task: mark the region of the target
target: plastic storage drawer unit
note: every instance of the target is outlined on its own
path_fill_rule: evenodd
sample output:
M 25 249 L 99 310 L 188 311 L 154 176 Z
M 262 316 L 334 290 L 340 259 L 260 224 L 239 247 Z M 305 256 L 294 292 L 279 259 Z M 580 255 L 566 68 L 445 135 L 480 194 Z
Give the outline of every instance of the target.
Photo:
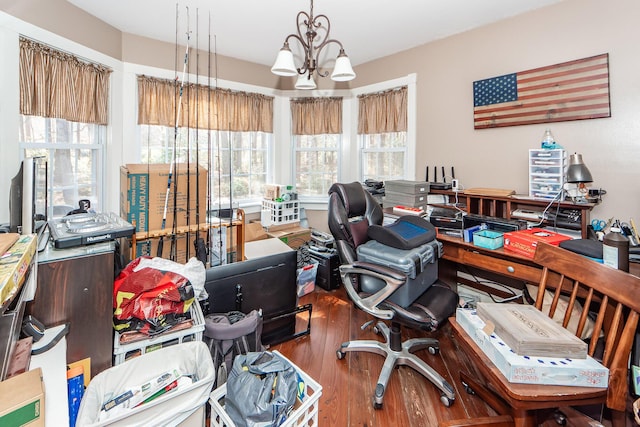
M 385 266 L 406 274 L 408 278 L 408 283 L 400 287 L 389 297 L 390 301 L 404 307 L 408 306 L 436 281 L 438 276 L 437 260 L 442 255 L 442 244 L 435 240 L 415 248 L 407 250 L 399 249 L 388 246 L 374 240 L 371 240 L 357 247 L 358 260 Z M 366 278 L 373 279 L 378 282 L 377 289 L 370 283 L 371 289 L 364 289 L 368 291 L 375 292 L 383 286 L 380 279 Z M 363 277 L 363 286 L 367 286 L 366 282 Z

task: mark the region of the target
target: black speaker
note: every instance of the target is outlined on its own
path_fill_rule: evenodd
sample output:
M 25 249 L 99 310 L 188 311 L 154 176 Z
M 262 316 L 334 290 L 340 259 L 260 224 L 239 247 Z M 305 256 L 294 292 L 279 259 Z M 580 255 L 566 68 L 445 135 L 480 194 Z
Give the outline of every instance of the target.
M 326 290 L 330 290 L 337 289 L 340 285 L 339 265 L 340 265 L 339 257 L 335 249 L 319 248 L 316 249 L 310 248 L 309 253 L 312 259 L 318 262 L 318 267 L 315 284 Z

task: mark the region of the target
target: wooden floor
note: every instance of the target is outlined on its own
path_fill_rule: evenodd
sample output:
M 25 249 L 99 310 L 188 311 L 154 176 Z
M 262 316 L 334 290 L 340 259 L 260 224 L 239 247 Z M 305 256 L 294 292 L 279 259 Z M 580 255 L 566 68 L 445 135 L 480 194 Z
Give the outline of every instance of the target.
M 380 355 L 360 352 L 350 352 L 341 360 L 336 359 L 336 351 L 342 342 L 352 339 L 370 339 L 381 340 L 381 336 L 375 334 L 371 327 L 362 330 L 361 326 L 373 317 L 355 308 L 342 288 L 331 292 L 319 289 L 299 299 L 300 304 L 312 303 L 313 308 L 310 335 L 273 346 L 270 350 L 278 350 L 324 387 L 319 402 L 318 426 L 407 426 L 424 427 L 437 426 L 443 421 L 455 419 L 471 419 L 497 415 L 475 395 L 471 395 L 464 390 L 459 379 L 459 371 L 475 372 L 464 353 L 458 347 L 447 324 L 434 333 L 418 332 L 408 329 L 403 329 L 403 339 L 418 336 L 431 336 L 440 340 L 440 354 L 432 355 L 425 349 L 417 353 L 449 382 L 455 388 L 456 399 L 452 406 L 447 408 L 441 403 L 439 390 L 428 381 L 410 368 L 403 366 L 393 372 L 384 399 L 383 408 L 376 410 L 372 404 L 372 395 L 383 361 Z M 598 426 L 588 422 L 574 422 L 570 420 L 567 426 Z M 558 425 L 553 421 L 547 421 L 544 426 Z

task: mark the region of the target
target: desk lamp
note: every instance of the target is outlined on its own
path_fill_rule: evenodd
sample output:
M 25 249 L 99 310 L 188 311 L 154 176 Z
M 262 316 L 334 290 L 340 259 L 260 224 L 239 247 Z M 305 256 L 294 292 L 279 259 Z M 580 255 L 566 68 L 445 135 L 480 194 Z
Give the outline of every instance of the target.
M 589 170 L 584 163 L 582 159 L 582 154 L 575 153 L 570 155 L 566 178 L 566 182 L 570 184 L 576 184 L 576 186 L 572 188 L 567 188 L 568 194 L 573 201 L 579 203 L 584 203 L 587 201 L 585 195 L 589 192 L 584 183 L 593 182 L 592 176 Z

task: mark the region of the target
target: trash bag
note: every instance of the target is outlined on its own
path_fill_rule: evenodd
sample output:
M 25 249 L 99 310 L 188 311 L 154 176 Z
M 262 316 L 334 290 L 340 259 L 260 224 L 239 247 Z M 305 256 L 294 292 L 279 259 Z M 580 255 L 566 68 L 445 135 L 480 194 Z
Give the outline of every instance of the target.
M 263 352 L 252 352 L 245 355 L 236 356 L 226 384 L 227 389 L 225 401 L 225 409 L 227 413 L 237 427 L 255 427 L 278 426 L 282 424 L 293 409 L 297 395 L 298 374 L 295 369 L 287 360 L 272 352 L 265 351 Z
M 193 286 L 185 276 L 171 271 L 148 267 L 140 269 L 136 268 L 144 261 L 146 257 L 139 257 L 126 266 L 114 281 L 113 301 L 114 313 L 114 327 L 120 332 L 135 330 L 151 335 L 160 333 L 176 324 L 184 318 L 191 305 L 195 300 Z

